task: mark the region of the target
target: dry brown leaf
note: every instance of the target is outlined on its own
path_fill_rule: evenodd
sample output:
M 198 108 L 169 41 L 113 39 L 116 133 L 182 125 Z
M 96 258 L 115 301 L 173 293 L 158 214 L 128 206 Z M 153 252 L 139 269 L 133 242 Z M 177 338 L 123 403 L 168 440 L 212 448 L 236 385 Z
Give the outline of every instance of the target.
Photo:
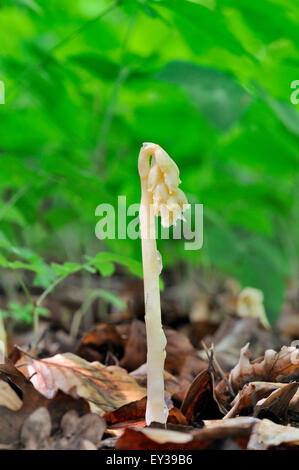
M 108 354 L 112 354 L 118 361 L 123 356 L 124 348 L 124 341 L 115 326 L 103 323 L 98 325 L 89 333 L 84 337 L 81 344 L 78 349 L 77 354 L 88 361 L 98 361 L 102 363 L 105 363 Z
M 166 327 L 164 330 L 167 340 L 166 351 L 165 370 L 171 374 L 177 377 L 179 376 L 186 381 L 185 388 L 190 384 L 198 373 L 206 367 L 206 363 L 198 358 L 196 351 L 189 340 L 185 335 L 170 328 Z M 146 354 L 147 353 L 145 323 L 140 321 L 134 320 L 131 325 L 128 339 L 126 343 L 124 356 L 121 361 L 120 365 L 131 371 L 139 367 L 146 362 Z
M 108 350 L 118 358 L 120 357 L 124 347 L 124 353 L 119 363 L 120 366 L 126 369 L 134 374 L 136 370 L 143 366 L 146 361 L 147 350 L 145 325 L 143 321 L 134 320 L 129 327 L 126 325 L 121 325 L 117 327 L 105 324 L 98 325 L 97 328 L 85 337 L 81 345 L 78 353 L 81 357 L 100 360 L 102 361 Z M 170 374 L 166 380 L 166 388 L 177 401 L 182 401 L 189 386 L 198 373 L 207 367 L 207 363 L 198 357 L 196 351 L 186 336 L 170 328 L 165 328 L 165 334 L 167 339 L 165 368 L 165 372 Z M 138 381 L 141 380 L 142 386 L 147 383 L 138 376 Z
M 207 408 L 211 408 L 210 403 L 216 404 L 213 398 L 212 383 L 210 372 L 206 369 L 206 370 L 201 372 L 194 380 L 190 386 L 181 407 L 181 411 L 189 422 L 196 419 L 197 421 L 203 418 L 203 414 Z
M 285 386 L 287 384 L 283 384 L 268 382 L 251 382 L 244 385 L 237 395 L 231 403 L 232 408 L 230 410 L 226 415 L 224 419 L 232 418 L 237 415 L 241 413 L 245 408 L 251 409 L 260 399 L 268 397 L 272 392 L 276 390 L 281 386 Z
M 196 355 L 188 355 L 180 371 L 180 374 L 177 379 L 180 385 L 180 392 L 173 395 L 173 398 L 181 402 L 183 401 L 185 397 L 190 385 L 200 372 L 201 372 L 207 368 L 207 362 L 202 360 Z
M 247 409 L 250 413 L 253 407 L 261 400 L 266 398 L 275 391 L 283 388 L 288 387 L 289 384 L 280 383 L 272 382 L 253 382 L 244 385 L 235 398 L 231 403 L 232 408 L 230 410 L 223 419 L 231 418 L 239 414 Z M 299 388 L 289 402 L 289 410 L 299 414 Z
M 138 429 L 140 428 L 127 428 L 119 438 L 116 443 L 116 450 L 171 450 L 194 449 L 196 448 L 196 444 L 192 443 L 193 439 L 192 434 L 164 429 L 148 428 Z
M 278 389 L 274 391 L 266 398 L 261 399 L 256 405 L 254 409 L 254 416 L 262 418 L 263 417 L 270 417 L 272 420 L 272 416 L 274 417 L 273 421 L 277 421 L 277 419 L 282 422 L 287 420 L 287 413 L 290 406 L 291 399 L 295 396 L 299 386 L 299 383 L 293 382 L 289 384 L 286 384 L 285 387 Z
M 124 357 L 120 360 L 120 366 L 126 368 L 129 372 L 133 371 L 139 367 L 146 362 L 147 347 L 146 346 L 146 335 L 145 326 L 143 322 L 134 319 L 130 326 L 129 334 L 128 338 L 126 342 L 125 351 Z
M 116 366 L 111 366 L 107 367 L 98 362 L 90 363 L 75 355 L 71 354 L 55 355 L 54 357 L 38 360 L 32 360 L 32 364 L 28 368 L 30 374 L 36 373 L 32 378 L 32 382 L 37 390 L 46 397 L 50 398 L 54 396 L 57 390 L 61 390 L 75 398 L 81 397 L 86 399 L 89 403 L 92 411 L 102 416 L 105 412 L 111 411 L 125 404 L 139 399 L 146 395 L 146 390 L 140 386 L 124 369 Z
M 171 397 L 182 392 L 182 387 L 180 383 L 177 378 L 172 375 L 168 372 L 164 370 L 164 384 L 166 395 L 167 396 Z M 146 364 L 144 364 L 135 370 L 130 373 L 130 376 L 134 378 L 141 386 L 146 388 L 147 382 L 147 375 Z
M 230 438 L 239 444 L 242 448 L 246 448 L 253 426 L 260 421 L 255 418 L 247 417 L 224 420 L 205 421 L 205 427 L 198 430 L 194 428 L 184 427 L 180 428 L 185 432 L 179 431 L 174 431 L 170 429 L 142 428 L 144 429 L 134 428 L 127 428 L 117 441 L 116 449 L 121 450 L 182 450 L 203 449 L 209 446 L 214 441 L 219 441 Z
M 169 328 L 164 329 L 167 340 L 166 351 L 165 369 L 173 375 L 177 376 L 181 375 L 185 368 L 189 361 L 191 357 L 196 357 L 198 363 L 201 363 L 201 360 L 196 356 L 196 351 L 189 340 L 185 335 L 174 330 Z M 195 373 L 196 376 L 199 371 Z M 191 381 L 194 379 L 193 375 Z
M 235 392 L 241 389 L 244 384 L 253 381 L 290 381 L 299 378 L 299 348 L 283 346 L 279 352 L 270 349 L 265 351 L 264 357 L 258 359 L 252 362 L 250 360 L 249 342 L 241 350 L 239 362 L 232 370 L 229 377 L 230 382 Z
M 240 349 L 249 341 L 252 343 L 251 352 L 254 359 L 261 357 L 266 349 L 272 348 L 279 349 L 283 344 L 280 338 L 272 331 L 266 330 L 261 325 L 257 318 L 239 318 L 228 316 L 222 322 L 214 335 L 210 338 L 206 338 L 205 342 L 207 346 L 214 345 L 214 353 L 220 365 L 225 372 L 229 372 L 235 365 L 238 361 L 240 354 Z M 201 357 L 205 358 L 204 352 Z
M 289 411 L 292 411 L 299 414 L 299 388 L 298 388 L 295 395 L 293 397 L 290 402 L 289 407 Z
M 299 429 L 294 427 L 276 424 L 271 421 L 267 419 L 263 419 L 254 426 L 248 445 L 248 450 L 263 450 L 267 449 L 271 447 L 277 447 L 282 445 L 286 445 L 292 447 L 296 446 L 297 448 L 299 445 Z
M 106 428 L 106 424 L 104 420 L 96 414 L 90 413 L 80 417 L 75 410 L 68 411 L 63 417 L 61 421 L 61 427 L 58 433 L 53 433 L 50 414 L 46 408 L 41 407 L 27 417 L 21 431 L 21 443 L 26 450 L 35 450 L 39 449 L 48 450 L 95 450 L 100 447 L 103 434 Z
M 197 430 L 193 432 L 194 439 L 202 441 L 211 440 L 220 440 L 226 438 L 230 438 L 239 440 L 243 439 L 243 444 L 249 437 L 252 429 L 255 424 L 259 422 L 258 418 L 246 417 L 239 417 L 225 420 L 204 420 L 205 427 L 201 429 Z M 242 447 L 245 447 L 244 443 Z
M 106 422 L 100 417 L 94 413 L 90 413 L 80 417 L 78 415 L 75 411 L 71 410 L 65 414 L 61 422 L 61 428 L 63 433 L 63 437 L 59 439 L 59 438 L 52 444 L 51 448 L 57 450 L 61 449 L 74 450 L 95 450 L 100 446 L 103 434 L 106 428 Z
M 103 417 L 109 425 L 115 425 L 114 428 L 121 427 L 121 428 L 131 426 L 141 425 L 145 426 L 146 399 L 146 396 L 142 399 L 123 406 L 114 411 L 105 414 Z M 179 409 L 174 407 L 169 410 L 168 420 L 166 421 L 169 423 L 176 424 L 187 425 L 186 419 Z
M 184 444 L 192 440 L 192 435 L 190 434 L 177 431 L 160 429 L 158 428 L 145 428 L 140 430 L 144 435 L 155 442 L 159 444 L 164 444 L 170 442 L 177 444 Z
M 83 399 L 76 400 L 60 391 L 52 400 L 48 400 L 35 389 L 30 381 L 18 370 L 11 364 L 4 364 L 0 366 L 0 380 L 5 382 L 15 390 L 22 402 L 21 408 L 15 411 L 10 409 L 5 406 L 0 406 L 0 440 L 1 444 L 12 444 L 17 445 L 19 440 L 19 434 L 25 420 L 30 415 L 36 410 L 41 407 L 46 407 L 51 416 L 54 431 L 59 427 L 60 421 L 65 412 L 70 409 L 76 409 L 80 414 L 89 413 L 89 405 Z
M 206 337 L 210 337 L 214 335 L 217 330 L 219 326 L 219 324 L 215 323 L 210 323 L 207 318 L 207 320 L 205 321 L 197 321 L 193 323 L 192 322 L 192 327 L 190 329 L 190 338 L 192 343 L 195 347 L 200 348 L 201 344 L 201 341 Z
M 9 384 L 9 383 L 6 382 L 2 380 L 0 382 L 0 406 L 3 406 L 11 410 L 15 411 L 19 410 L 22 406 L 23 402 L 22 401 L 17 394 Z
M 45 407 L 40 407 L 25 419 L 21 432 L 21 442 L 26 450 L 36 450 L 46 445 L 46 440 L 50 437 L 52 425 L 51 424 L 51 419 L 50 415 L 48 411 Z

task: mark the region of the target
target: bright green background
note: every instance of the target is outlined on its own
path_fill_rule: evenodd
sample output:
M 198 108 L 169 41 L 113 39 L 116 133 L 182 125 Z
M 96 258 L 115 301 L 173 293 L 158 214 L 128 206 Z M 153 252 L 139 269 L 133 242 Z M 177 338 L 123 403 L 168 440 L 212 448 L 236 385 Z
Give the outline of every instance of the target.
M 102 202 L 116 203 L 118 194 L 127 195 L 128 204 L 139 201 L 140 191 L 137 170 L 137 156 L 142 141 L 158 142 L 176 161 L 181 171 L 182 187 L 191 202 L 204 204 L 204 248 L 197 252 L 185 252 L 180 241 L 160 242 L 164 265 L 186 259 L 194 266 L 203 266 L 236 276 L 242 283 L 263 289 L 269 317 L 274 320 L 279 313 L 287 280 L 298 279 L 299 120 L 298 105 L 291 104 L 291 82 L 299 78 L 299 53 L 298 49 L 299 3 L 292 0 L 168 0 L 164 1 L 130 0 L 115 3 L 101 0 L 5 0 L 0 6 L 0 78 L 6 85 L 6 104 L 0 106 L 0 223 L 1 237 L 14 246 L 29 248 L 47 260 L 82 262 L 84 255 L 94 256 L 103 247 L 94 235 L 96 206 Z M 140 242 L 117 240 L 106 245 L 110 251 L 140 259 Z M 33 259 L 31 252 L 14 253 L 10 248 L 11 259 Z

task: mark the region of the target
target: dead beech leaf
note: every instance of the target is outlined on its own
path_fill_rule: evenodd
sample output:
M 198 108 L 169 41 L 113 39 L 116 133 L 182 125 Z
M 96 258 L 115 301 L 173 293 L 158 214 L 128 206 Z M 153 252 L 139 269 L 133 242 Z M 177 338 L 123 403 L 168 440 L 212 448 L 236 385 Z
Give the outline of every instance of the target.
M 171 442 L 177 444 L 184 444 L 192 440 L 192 436 L 187 433 L 180 432 L 171 430 L 167 430 L 156 428 L 144 428 L 141 432 L 147 437 L 156 442 L 160 444 L 164 444 L 167 442 Z
M 299 414 L 299 388 L 298 388 L 296 393 L 291 400 L 289 406 L 289 411 L 291 411 Z
M 265 351 L 264 357 L 255 360 L 251 363 L 250 358 L 249 343 L 247 343 L 241 350 L 239 362 L 232 370 L 229 377 L 230 382 L 235 392 L 241 389 L 244 384 L 251 381 L 268 381 L 272 382 L 277 381 L 290 381 L 299 377 L 299 348 L 283 346 L 279 352 L 270 349 Z
M 182 402 L 187 390 L 194 379 L 198 374 L 207 367 L 207 362 L 199 358 L 195 349 L 189 340 L 185 335 L 170 328 L 166 327 L 164 330 L 167 341 L 164 377 L 166 390 L 169 391 L 172 397 L 179 402 Z M 140 321 L 136 320 L 132 322 L 125 348 L 125 352 L 124 356 L 120 362 L 120 365 L 130 371 L 132 376 L 136 374 L 145 365 L 147 352 L 145 324 Z M 138 382 L 142 377 L 138 377 Z
M 116 450 L 173 450 L 194 449 L 197 447 L 193 443 L 192 434 L 164 429 L 148 428 L 138 429 L 140 428 L 127 428 L 116 442 Z
M 1 444 L 6 444 L 17 443 L 19 439 L 19 434 L 25 419 L 34 411 L 41 406 L 46 406 L 45 403 L 49 401 L 36 391 L 31 383 L 25 378 L 23 374 L 19 371 L 11 364 L 0 365 L 0 379 L 8 383 L 13 385 L 14 389 L 19 391 L 22 398 L 22 406 L 17 410 L 10 409 L 5 406 L 0 406 L 0 427 L 1 431 L 0 436 L 0 440 Z
M 183 414 L 178 408 L 174 407 L 170 409 L 168 417 L 167 423 L 176 424 L 186 426 L 188 423 L 185 416 Z
M 99 416 L 93 413 L 89 413 L 81 417 L 74 411 L 72 410 L 65 414 L 61 422 L 61 428 L 63 433 L 63 437 L 53 442 L 51 448 L 57 450 L 84 450 L 82 449 L 91 450 L 96 449 L 100 446 L 103 434 L 106 428 L 106 422 Z
M 247 443 L 254 425 L 260 421 L 256 418 L 248 417 L 239 417 L 225 420 L 204 420 L 204 428 L 197 430 L 193 431 L 193 435 L 194 439 L 199 441 L 208 442 L 225 439 L 229 438 L 235 440 L 243 448 L 247 448 Z
M 19 410 L 22 406 L 23 402 L 22 401 L 17 394 L 9 384 L 9 383 L 6 382 L 2 380 L 0 382 L 0 406 L 3 406 L 11 410 L 15 411 Z
M 129 403 L 115 410 L 105 414 L 103 417 L 109 425 L 115 425 L 114 428 L 134 426 L 138 423 L 138 426 L 142 425 L 145 426 L 145 421 L 146 403 L 147 399 L 145 397 L 140 400 Z M 187 425 L 187 421 L 183 414 L 176 408 L 174 407 L 169 410 L 169 413 L 167 423 Z
M 124 342 L 121 336 L 115 326 L 104 323 L 98 325 L 89 333 L 84 337 L 81 344 L 78 349 L 77 354 L 88 361 L 98 361 L 104 364 L 109 353 L 113 355 L 118 360 L 122 357 L 124 349 Z
M 32 378 L 32 382 L 37 390 L 46 397 L 50 398 L 54 396 L 57 390 L 61 390 L 75 398 L 81 397 L 86 399 L 89 403 L 92 411 L 100 415 L 113 410 L 125 404 L 143 397 L 146 393 L 145 389 L 138 385 L 135 379 L 131 377 L 124 369 L 116 366 L 111 366 L 107 367 L 98 362 L 90 363 L 75 355 L 71 354 L 55 355 L 50 358 L 38 360 L 32 360 L 32 364 L 29 367 L 30 374 L 36 373 Z
M 267 449 L 271 447 L 277 447 L 283 445 L 294 447 L 294 446 L 299 447 L 299 429 L 291 426 L 285 426 L 273 423 L 273 422 L 267 419 L 263 419 L 256 424 L 253 429 L 248 445 L 248 450 L 263 450 Z
M 166 327 L 164 330 L 167 341 L 166 349 L 165 370 L 174 376 L 184 380 L 184 389 L 186 389 L 198 373 L 206 367 L 206 363 L 198 358 L 196 351 L 189 340 L 185 335 L 170 328 Z M 136 369 L 146 362 L 146 356 L 147 350 L 145 325 L 143 321 L 134 320 L 131 325 L 128 338 L 126 343 L 124 356 L 120 362 L 120 365 L 130 371 L 132 371 Z
M 196 355 L 188 355 L 180 371 L 180 374 L 177 379 L 180 385 L 180 392 L 173 395 L 173 398 L 181 402 L 183 401 L 188 390 L 190 385 L 200 372 L 201 372 L 207 368 L 207 362 L 203 361 Z
M 141 399 L 127 404 L 115 410 L 106 413 L 103 417 L 109 426 L 113 425 L 119 428 L 127 427 L 132 426 L 140 425 L 145 426 L 145 417 L 146 403 L 147 399 L 145 397 Z
M 231 403 L 232 408 L 230 410 L 223 419 L 231 418 L 241 413 L 246 409 L 250 410 L 261 400 L 268 397 L 273 392 L 277 390 L 288 386 L 289 384 L 280 383 L 276 382 L 251 382 L 244 385 L 242 389 Z M 296 393 L 291 399 L 289 406 L 289 410 L 299 413 L 299 390 L 297 389 Z
M 59 432 L 53 433 L 50 414 L 46 408 L 41 407 L 26 418 L 21 431 L 21 442 L 26 450 L 35 450 L 39 449 L 48 450 L 95 450 L 100 447 L 103 434 L 106 428 L 106 422 L 100 417 L 93 413 L 88 413 L 80 417 L 75 410 L 68 411 L 62 418 Z
M 17 410 L 12 410 L 4 406 L 0 406 L 0 440 L 1 444 L 18 443 L 20 431 L 26 418 L 32 414 L 36 410 L 41 407 L 46 407 L 50 413 L 54 430 L 58 429 L 61 418 L 68 409 L 75 409 L 81 414 L 89 412 L 89 405 L 83 399 L 76 400 L 60 391 L 53 399 L 49 400 L 42 395 L 35 389 L 30 381 L 17 369 L 11 364 L 4 364 L 0 366 L 0 380 L 6 382 L 9 386 L 13 386 L 14 390 L 18 391 L 18 395 L 22 398 L 22 406 Z
M 280 338 L 274 332 L 264 329 L 261 325 L 258 318 L 239 318 L 227 316 L 220 325 L 215 334 L 209 339 L 204 340 L 207 346 L 214 345 L 214 353 L 221 367 L 225 372 L 229 372 L 237 363 L 240 355 L 240 350 L 246 343 L 251 342 L 251 352 L 254 359 L 261 357 L 268 348 L 279 349 L 283 344 Z M 202 350 L 201 357 L 205 358 L 205 354 Z
M 166 350 L 165 369 L 173 375 L 176 376 L 180 376 L 186 365 L 191 357 L 196 357 L 198 363 L 201 363 L 201 360 L 197 357 L 195 348 L 192 345 L 187 336 L 170 328 L 166 328 L 164 329 L 167 341 Z M 196 376 L 199 371 L 195 373 Z M 194 377 L 190 380 L 192 381 Z
M 210 373 L 208 370 L 204 370 L 194 380 L 190 386 L 187 392 L 181 407 L 181 411 L 182 411 L 189 423 L 197 414 L 198 416 L 206 406 L 208 401 L 211 399 L 213 400 L 212 391 L 212 385 Z
M 50 437 L 51 431 L 51 419 L 50 415 L 48 411 L 45 407 L 41 407 L 36 410 L 30 415 L 25 419 L 21 432 L 21 441 L 24 446 L 27 450 L 36 450 L 46 445 L 46 440 Z
M 265 413 L 270 414 L 278 418 L 281 422 L 287 418 L 287 412 L 290 405 L 290 401 L 295 395 L 299 387 L 299 383 L 293 382 L 292 383 L 286 384 L 286 386 L 278 389 L 274 391 L 266 398 L 261 399 L 256 405 L 254 411 L 254 416 L 261 417 L 265 415 Z
M 245 409 L 251 409 L 260 399 L 268 397 L 272 392 L 278 389 L 280 385 L 287 385 L 285 384 L 274 383 L 268 382 L 251 382 L 244 385 L 242 389 L 238 393 L 234 399 L 231 403 L 231 408 L 229 412 L 225 415 L 223 419 L 233 418 L 235 416 L 241 413 Z
M 164 370 L 164 384 L 166 395 L 171 396 L 178 394 L 182 392 L 182 387 L 178 379 L 172 375 L 168 372 Z M 138 384 L 145 388 L 147 384 L 147 375 L 146 364 L 143 364 L 137 369 L 131 372 L 130 375 L 132 377 L 138 382 Z
M 184 432 L 180 432 L 166 429 L 146 428 L 141 429 L 137 428 L 127 428 L 117 441 L 116 446 L 116 450 L 188 450 L 205 449 L 213 442 L 227 439 L 231 439 L 238 443 L 242 448 L 246 448 L 253 426 L 260 421 L 256 418 L 246 417 L 227 420 L 215 420 L 205 421 L 205 427 L 202 429 L 198 429 L 186 427 Z
M 120 366 L 125 368 L 130 372 L 136 369 L 146 362 L 147 347 L 146 344 L 146 333 L 144 323 L 137 320 L 133 320 L 130 326 L 129 334 L 128 338 L 126 342 L 125 351 L 124 355 L 120 362 Z

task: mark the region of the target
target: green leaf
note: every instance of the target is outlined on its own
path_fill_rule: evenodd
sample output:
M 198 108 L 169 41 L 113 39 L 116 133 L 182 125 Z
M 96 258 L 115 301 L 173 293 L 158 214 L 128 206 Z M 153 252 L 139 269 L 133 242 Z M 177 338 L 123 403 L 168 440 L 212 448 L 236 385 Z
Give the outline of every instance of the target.
M 42 267 L 42 271 L 37 273 L 34 278 L 34 286 L 40 286 L 46 288 L 57 278 L 58 273 L 54 269 L 49 266 L 43 263 Z
M 101 252 L 96 255 L 94 259 L 96 263 L 110 262 L 114 262 L 119 264 L 128 268 L 131 273 L 137 276 L 142 277 L 142 264 L 139 262 L 129 257 L 120 254 L 114 253 L 105 252 Z
M 26 263 L 19 261 L 8 262 L 8 267 L 12 269 L 23 269 L 39 273 L 42 273 L 43 271 L 42 267 L 39 265 Z
M 235 122 L 240 120 L 245 110 L 251 101 L 251 97 L 236 81 L 232 76 L 215 69 L 199 66 L 191 63 L 179 61 L 169 62 L 157 75 L 157 78 L 164 81 L 178 85 L 186 91 L 194 104 L 210 123 L 223 131 L 228 130 Z
M 62 265 L 55 263 L 51 263 L 51 268 L 58 274 L 62 276 L 67 276 L 71 274 L 75 273 L 81 270 L 82 269 L 82 265 L 80 264 L 67 262 Z
M 9 247 L 11 245 L 9 241 L 5 235 L 1 230 L 0 233 L 0 247 Z
M 46 317 L 50 317 L 50 311 L 47 309 L 43 307 L 40 307 L 40 306 L 36 308 L 36 312 L 39 316 Z
M 24 322 L 31 325 L 32 321 L 33 305 L 29 304 L 24 305 L 14 302 L 10 302 L 8 306 L 8 317 L 12 318 L 14 321 L 19 322 Z
M 93 297 L 98 297 L 102 298 L 108 302 L 111 303 L 121 310 L 125 310 L 127 307 L 125 303 L 118 297 L 112 293 L 104 289 L 96 289 L 92 294 Z
M 33 0 L 12 0 L 12 2 L 19 6 L 25 7 L 26 8 L 36 13 L 41 14 L 42 12 L 40 5 Z
M 88 264 L 85 264 L 82 266 L 84 270 L 92 274 L 95 274 L 96 273 L 96 269 L 92 266 Z
M 100 272 L 102 276 L 107 277 L 105 276 L 110 276 L 114 273 L 115 269 L 114 264 L 108 261 L 100 261 L 94 260 L 92 263 L 96 269 Z
M 98 78 L 106 80 L 115 80 L 119 72 L 119 67 L 116 63 L 112 62 L 109 58 L 92 53 L 81 53 L 83 54 L 74 55 L 69 57 L 69 60 L 74 63 L 91 73 Z
M 0 254 L 0 266 L 4 267 L 4 268 L 9 266 L 9 262 L 4 256 L 1 252 Z
M 18 208 L 14 206 L 10 206 L 7 204 L 1 203 L 0 206 L 0 220 L 2 220 L 8 222 L 15 223 L 23 227 L 26 225 L 26 221 L 23 214 Z
M 288 130 L 297 136 L 299 136 L 299 113 L 294 105 L 289 104 L 276 100 L 272 98 L 268 97 L 268 101 L 278 117 L 282 122 Z

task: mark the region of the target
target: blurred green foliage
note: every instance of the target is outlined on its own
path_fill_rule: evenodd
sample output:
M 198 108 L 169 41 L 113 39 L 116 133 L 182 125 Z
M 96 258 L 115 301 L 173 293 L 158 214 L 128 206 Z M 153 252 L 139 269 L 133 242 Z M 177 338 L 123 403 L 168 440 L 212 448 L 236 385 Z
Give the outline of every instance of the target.
M 244 284 L 260 288 L 264 291 L 268 314 L 273 322 L 279 313 L 287 280 L 298 277 L 299 119 L 298 106 L 290 103 L 291 82 L 298 79 L 299 52 L 298 48 L 299 4 L 291 0 L 162 0 L 127 0 L 114 2 L 99 0 L 2 0 L 0 8 L 0 78 L 6 86 L 6 104 L 0 106 L 0 194 L 0 231 L 11 246 L 21 246 L 25 252 L 9 260 L 0 258 L 0 263 L 37 263 L 29 255 L 65 263 L 61 269 L 72 269 L 70 262 L 83 263 L 85 254 L 91 256 L 104 249 L 138 260 L 140 256 L 140 243 L 128 240 L 114 240 L 102 245 L 94 235 L 96 205 L 104 201 L 116 205 L 118 194 L 127 196 L 128 204 L 138 202 L 140 197 L 137 157 L 142 141 L 158 142 L 173 157 L 181 170 L 182 186 L 190 201 L 204 203 L 204 246 L 199 252 L 185 251 L 181 241 L 159 241 L 164 266 L 181 260 L 234 275 Z M 39 275 L 54 277 L 58 267 L 54 265 Z M 97 259 L 109 270 L 114 259 Z

